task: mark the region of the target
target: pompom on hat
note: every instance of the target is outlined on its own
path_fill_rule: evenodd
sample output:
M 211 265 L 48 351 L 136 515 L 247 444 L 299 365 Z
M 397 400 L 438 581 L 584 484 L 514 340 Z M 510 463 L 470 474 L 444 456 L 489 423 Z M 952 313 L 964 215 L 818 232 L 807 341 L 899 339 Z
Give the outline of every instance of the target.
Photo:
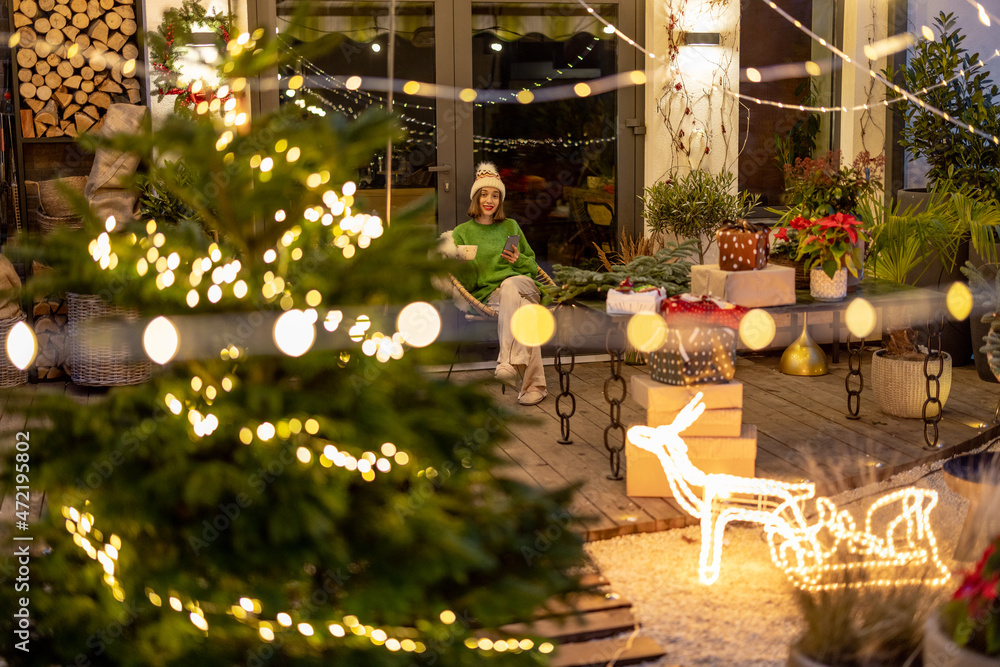
M 478 190 L 485 187 L 493 187 L 499 189 L 501 196 L 501 200 L 505 200 L 506 196 L 506 192 L 505 187 L 494 164 L 489 162 L 481 162 L 476 169 L 476 178 L 470 193 L 470 200 L 474 199 Z

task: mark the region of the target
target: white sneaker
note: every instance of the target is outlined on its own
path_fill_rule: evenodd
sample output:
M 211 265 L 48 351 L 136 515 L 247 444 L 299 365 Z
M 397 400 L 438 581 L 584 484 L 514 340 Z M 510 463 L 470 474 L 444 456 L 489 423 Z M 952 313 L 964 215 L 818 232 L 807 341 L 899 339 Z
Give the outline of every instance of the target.
M 522 405 L 529 406 L 536 405 L 546 398 L 547 394 L 545 391 L 539 390 L 530 390 L 520 397 L 517 401 Z

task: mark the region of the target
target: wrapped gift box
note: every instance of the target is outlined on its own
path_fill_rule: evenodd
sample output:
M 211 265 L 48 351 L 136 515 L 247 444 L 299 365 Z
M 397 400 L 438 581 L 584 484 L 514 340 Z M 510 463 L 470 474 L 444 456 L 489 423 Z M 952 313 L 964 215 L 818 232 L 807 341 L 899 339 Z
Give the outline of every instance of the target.
M 697 326 L 690 328 L 668 328 L 666 343 L 650 355 L 650 375 L 653 380 L 666 384 L 681 386 L 730 382 L 735 374 L 736 342 L 736 332 L 730 328 L 713 326 Z
M 717 231 L 716 235 L 719 251 L 719 267 L 731 271 L 749 271 L 762 269 L 767 265 L 769 248 L 768 241 L 768 231 L 766 227 L 741 220 L 737 222 L 724 225 Z
M 691 267 L 691 293 L 715 297 L 748 308 L 768 307 L 794 304 L 796 300 L 795 287 L 795 271 L 793 267 L 770 264 L 758 271 L 728 271 L 720 269 L 718 264 L 696 265 Z
M 706 474 L 726 474 L 751 478 L 755 476 L 756 441 L 757 433 L 755 425 L 745 424 L 737 437 L 728 438 L 683 436 L 691 463 Z M 627 441 L 626 446 L 626 490 L 628 496 L 643 497 L 674 497 L 658 457 Z
M 723 409 L 706 409 L 693 424 L 683 431 L 682 435 L 685 439 L 690 436 L 699 437 L 736 437 L 740 436 L 742 424 L 742 408 L 727 408 Z M 680 410 L 655 410 L 649 409 L 647 413 L 647 424 L 652 427 L 672 424 Z
M 677 386 L 660 383 L 645 375 L 637 374 L 632 377 L 630 394 L 642 408 L 652 411 L 678 411 L 684 408 L 700 391 L 703 395 L 702 400 L 708 410 L 715 409 L 741 409 L 743 402 L 743 384 L 736 380 L 726 383 L 689 386 Z
M 608 290 L 606 312 L 610 314 L 630 314 L 640 312 L 646 312 L 659 313 L 662 300 L 666 297 L 666 291 L 663 287 L 644 291 L 632 291 L 624 292 L 617 289 Z

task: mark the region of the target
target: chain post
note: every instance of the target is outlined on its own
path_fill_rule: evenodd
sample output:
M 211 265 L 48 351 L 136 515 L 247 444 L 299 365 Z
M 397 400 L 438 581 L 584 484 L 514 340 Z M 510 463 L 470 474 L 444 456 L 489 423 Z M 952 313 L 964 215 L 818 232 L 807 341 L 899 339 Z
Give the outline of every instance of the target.
M 604 444 L 609 453 L 609 459 L 611 472 L 607 479 L 618 481 L 623 479 L 621 472 L 621 457 L 625 447 L 626 431 L 621 422 L 621 405 L 627 397 L 627 386 L 624 378 L 621 374 L 621 369 L 624 357 L 623 345 L 612 344 L 612 336 L 621 332 L 616 332 L 616 327 L 609 330 L 606 341 L 606 345 L 610 358 L 610 367 L 611 375 L 604 383 L 604 398 L 609 404 L 609 410 L 610 424 L 604 429 Z M 612 383 L 616 383 L 620 389 L 620 397 L 612 397 Z M 612 431 L 616 433 L 616 442 L 612 445 L 611 438 Z
M 940 325 L 936 322 L 928 321 L 928 329 L 927 354 L 924 360 L 924 372 L 927 398 L 924 403 L 921 415 L 924 422 L 924 431 L 925 449 L 935 450 L 940 448 L 939 437 L 939 423 L 944 409 L 940 397 L 940 379 L 944 371 L 944 356 L 942 352 L 942 336 L 943 320 Z M 934 415 L 928 415 L 932 406 L 937 406 Z M 936 368 L 931 367 L 936 361 Z
M 862 363 L 862 353 L 864 345 L 864 340 L 859 341 L 857 347 L 852 347 L 853 337 L 849 332 L 846 345 L 849 356 L 848 361 L 849 372 L 845 378 L 845 388 L 847 392 L 847 419 L 854 420 L 860 419 L 861 394 L 864 388 L 864 380 L 861 369 Z M 854 377 L 858 380 L 858 389 L 852 389 L 851 384 Z
M 561 346 L 557 348 L 555 360 L 555 369 L 559 377 L 560 393 L 555 400 L 555 410 L 560 419 L 561 436 L 557 443 L 567 445 L 574 443 L 570 438 L 570 418 L 575 414 L 576 406 L 575 396 L 570 389 L 570 380 L 575 364 L 575 353 L 572 349 Z M 561 404 L 567 396 L 570 402 L 569 411 L 564 410 Z M 568 368 L 563 362 L 563 356 L 568 353 L 569 357 Z

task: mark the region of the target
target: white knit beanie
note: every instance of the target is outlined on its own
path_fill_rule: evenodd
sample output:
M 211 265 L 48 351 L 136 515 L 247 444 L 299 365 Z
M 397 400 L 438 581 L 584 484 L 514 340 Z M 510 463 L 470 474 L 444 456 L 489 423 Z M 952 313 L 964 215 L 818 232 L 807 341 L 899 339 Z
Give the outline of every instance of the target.
M 474 199 L 478 190 L 484 187 L 496 187 L 500 192 L 501 196 L 501 200 L 505 200 L 506 196 L 505 187 L 494 164 L 487 162 L 481 162 L 476 169 L 476 179 L 472 187 L 470 194 L 470 200 Z

